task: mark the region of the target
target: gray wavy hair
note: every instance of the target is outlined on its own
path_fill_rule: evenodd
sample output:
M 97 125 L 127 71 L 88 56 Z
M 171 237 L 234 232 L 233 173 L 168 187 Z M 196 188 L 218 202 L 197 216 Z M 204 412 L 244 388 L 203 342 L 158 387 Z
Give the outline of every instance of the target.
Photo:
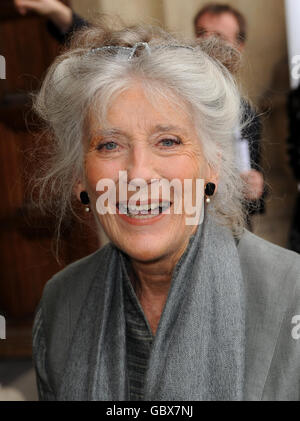
M 142 25 L 113 31 L 101 24 L 82 31 L 76 35 L 68 49 L 58 57 L 50 67 L 39 91 L 34 98 L 34 109 L 40 118 L 45 122 L 51 141 L 48 147 L 48 158 L 43 166 L 43 171 L 36 176 L 34 186 L 38 187 L 39 195 L 35 201 L 43 210 L 50 209 L 58 216 L 58 228 L 71 211 L 75 213 L 73 187 L 78 179 L 84 174 L 84 160 L 83 139 L 86 135 L 86 123 L 88 115 L 95 110 L 100 119 L 104 117 L 108 106 L 115 96 L 126 89 L 137 80 L 151 93 L 152 99 L 163 95 L 172 101 L 181 98 L 184 104 L 188 104 L 206 160 L 212 168 L 218 168 L 219 174 L 218 190 L 213 199 L 210 208 L 220 223 L 229 227 L 236 236 L 240 235 L 244 225 L 243 196 L 243 184 L 235 164 L 234 143 L 234 130 L 241 120 L 241 101 L 239 92 L 233 75 L 238 68 L 239 53 L 216 39 L 188 41 L 176 38 L 160 28 Z M 99 48 L 105 46 L 131 47 L 140 42 L 147 42 L 151 50 L 151 54 L 144 48 L 138 49 L 131 61 L 123 54 L 116 54 L 115 50 Z

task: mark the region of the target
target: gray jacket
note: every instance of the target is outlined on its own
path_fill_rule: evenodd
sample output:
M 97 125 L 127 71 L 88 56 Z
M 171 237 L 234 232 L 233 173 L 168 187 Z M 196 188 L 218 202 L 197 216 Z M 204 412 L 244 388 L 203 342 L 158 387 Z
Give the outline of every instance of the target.
M 237 246 L 246 292 L 246 345 L 245 368 L 245 400 L 300 400 L 300 259 L 299 255 L 274 245 L 250 233 L 245 231 Z M 33 354 L 37 375 L 40 399 L 56 400 L 55 392 L 59 389 L 69 349 L 81 308 L 96 270 L 102 257 L 106 252 L 106 246 L 104 248 L 72 264 L 57 274 L 47 283 L 38 309 L 34 327 Z

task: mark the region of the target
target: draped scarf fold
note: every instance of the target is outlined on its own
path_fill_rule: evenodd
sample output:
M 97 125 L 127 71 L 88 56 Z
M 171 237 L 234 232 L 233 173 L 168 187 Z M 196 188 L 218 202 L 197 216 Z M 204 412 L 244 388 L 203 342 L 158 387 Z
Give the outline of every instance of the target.
M 168 295 L 153 342 L 145 378 L 144 397 L 145 401 L 232 400 L 243 400 L 245 345 L 245 294 L 237 246 L 230 230 L 217 224 L 212 216 L 206 215 L 203 223 L 191 237 L 188 246 L 175 267 Z M 106 250 L 105 258 L 96 273 L 82 308 L 69 351 L 58 397 L 59 400 L 85 400 L 118 401 L 129 400 L 129 384 L 126 360 L 126 326 L 124 308 L 124 272 L 122 268 L 123 253 L 112 245 Z

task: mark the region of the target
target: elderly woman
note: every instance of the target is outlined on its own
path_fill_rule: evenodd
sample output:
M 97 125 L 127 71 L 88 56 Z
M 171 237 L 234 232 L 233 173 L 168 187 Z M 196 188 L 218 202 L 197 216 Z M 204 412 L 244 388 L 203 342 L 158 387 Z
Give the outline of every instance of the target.
M 300 396 L 300 316 L 300 256 L 260 239 L 243 228 L 243 186 L 234 163 L 233 132 L 240 115 L 240 96 L 233 77 L 228 68 L 236 56 L 227 48 L 211 41 L 187 43 L 174 38 L 160 29 L 140 27 L 111 31 L 96 26 L 78 35 L 70 49 L 60 56 L 50 68 L 35 102 L 35 109 L 48 125 L 53 137 L 53 153 L 41 189 L 54 204 L 60 203 L 58 221 L 74 209 L 73 198 L 81 202 L 84 209 L 93 213 L 96 223 L 104 229 L 110 243 L 92 254 L 66 267 L 47 283 L 36 315 L 33 333 L 33 351 L 40 400 L 297 400 Z

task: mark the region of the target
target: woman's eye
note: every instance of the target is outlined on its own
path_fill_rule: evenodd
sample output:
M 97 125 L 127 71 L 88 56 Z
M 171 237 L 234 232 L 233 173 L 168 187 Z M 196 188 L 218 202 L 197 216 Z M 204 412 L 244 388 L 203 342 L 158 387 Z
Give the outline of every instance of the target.
M 180 139 L 165 138 L 167 139 L 163 139 L 159 142 L 162 146 L 171 147 L 175 145 L 177 145 L 181 144 L 181 143 Z
M 102 150 L 111 151 L 116 149 L 118 145 L 115 142 L 111 141 L 109 142 L 108 142 L 98 145 L 97 148 L 98 150 Z

